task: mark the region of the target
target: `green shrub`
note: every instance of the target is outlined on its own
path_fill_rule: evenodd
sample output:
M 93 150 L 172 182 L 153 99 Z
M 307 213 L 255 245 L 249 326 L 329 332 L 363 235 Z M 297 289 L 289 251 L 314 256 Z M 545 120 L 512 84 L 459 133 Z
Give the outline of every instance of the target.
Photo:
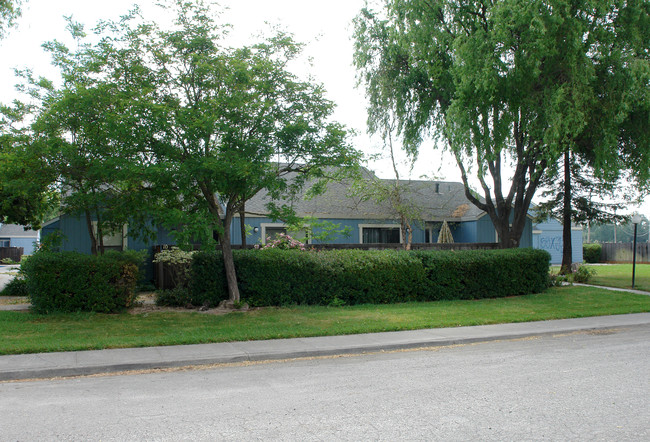
M 585 283 L 589 282 L 590 278 L 596 274 L 596 270 L 592 268 L 582 265 L 580 265 L 577 269 L 572 275 L 573 279 L 573 282 L 580 283 Z
M 225 275 L 224 266 L 221 252 L 198 252 L 193 255 L 191 269 L 190 293 L 191 293 L 190 303 L 197 306 L 206 305 L 213 307 L 217 305 L 222 301 L 228 299 L 227 283 Z
M 442 251 L 413 251 L 421 259 L 427 272 L 427 281 L 425 299 L 429 300 L 450 299 L 475 299 L 511 296 L 542 292 L 549 286 L 548 271 L 550 256 L 546 251 L 534 249 L 508 249 L 504 250 Z
M 38 313 L 87 311 L 107 313 L 118 312 L 133 305 L 136 295 L 135 289 L 138 281 L 139 267 L 142 263 L 142 255 L 136 252 L 108 252 L 101 256 L 87 255 L 75 252 L 37 252 L 21 265 L 26 279 L 28 292 L 34 311 Z
M 27 285 L 26 280 L 22 277 L 18 276 L 9 282 L 0 293 L 0 296 L 15 296 L 24 297 L 28 296 Z
M 178 286 L 172 289 L 158 291 L 156 294 L 156 298 L 155 302 L 158 306 L 181 307 L 185 307 L 192 304 L 191 301 L 191 293 L 187 287 Z
M 425 272 L 417 258 L 411 254 L 390 250 L 378 251 L 344 250 L 309 252 L 270 249 L 258 251 L 239 251 L 236 264 L 242 298 L 251 305 L 259 306 L 303 304 L 342 305 L 392 303 L 416 300 L 425 281 Z
M 378 251 L 344 250 L 309 252 L 294 250 L 265 249 L 261 250 L 235 250 L 234 255 L 241 298 L 253 306 L 273 306 L 299 304 L 344 305 L 389 303 L 449 299 L 473 299 L 519 295 L 543 291 L 548 285 L 548 270 L 550 255 L 543 250 L 521 249 L 489 251 L 462 251 L 458 252 L 424 251 L 407 252 L 390 250 Z M 215 305 L 228 297 L 221 252 L 200 252 L 195 255 L 192 265 L 191 302 L 195 305 Z
M 594 243 L 595 244 L 583 244 L 583 258 L 586 263 L 596 263 L 600 262 L 600 260 L 602 249 L 602 245 Z

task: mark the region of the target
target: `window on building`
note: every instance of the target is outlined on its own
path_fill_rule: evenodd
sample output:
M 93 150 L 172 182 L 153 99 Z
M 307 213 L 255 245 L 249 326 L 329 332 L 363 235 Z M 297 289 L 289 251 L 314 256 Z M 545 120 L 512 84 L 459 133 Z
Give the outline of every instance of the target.
M 121 231 L 111 232 L 103 232 L 103 242 L 105 250 L 116 250 L 121 251 L 127 249 L 127 225 L 124 225 Z M 96 236 L 97 233 L 97 223 L 93 220 L 93 229 Z
M 280 234 L 288 235 L 292 238 L 302 242 L 306 244 L 311 244 L 311 240 L 306 229 L 294 230 L 289 230 L 287 226 L 278 224 L 274 225 L 263 225 L 263 234 L 262 243 L 266 245 L 267 239 L 273 240 Z
M 284 227 L 266 227 L 265 231 L 266 233 L 266 238 L 270 238 L 271 240 L 275 239 L 278 235 L 283 234 L 287 234 L 287 229 Z
M 11 244 L 10 238 L 0 238 L 0 247 L 10 247 L 10 242 Z
M 400 243 L 400 229 L 397 227 L 363 227 L 363 243 Z

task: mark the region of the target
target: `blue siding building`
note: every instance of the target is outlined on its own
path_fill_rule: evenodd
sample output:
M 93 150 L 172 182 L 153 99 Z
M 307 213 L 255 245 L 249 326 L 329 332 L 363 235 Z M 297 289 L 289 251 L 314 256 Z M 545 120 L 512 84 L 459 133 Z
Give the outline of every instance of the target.
M 563 225 L 557 219 L 551 218 L 546 221 L 535 225 L 533 232 L 533 247 L 546 250 L 551 254 L 551 264 L 558 265 L 562 263 L 563 247 Z M 572 226 L 572 259 L 573 263 L 583 263 L 583 242 L 582 227 Z
M 324 193 L 312 198 L 303 197 L 281 203 L 291 204 L 297 215 L 336 226 L 336 231 L 346 231 L 319 241 L 319 237 L 325 229 L 317 226 L 312 228 L 308 225 L 296 232 L 288 231 L 288 226 L 263 214 L 268 212 L 267 205 L 271 201 L 268 195 L 260 193 L 246 203 L 247 244 L 265 244 L 268 238 L 283 232 L 313 244 L 321 242 L 338 244 L 397 243 L 405 242 L 401 235 L 398 214 L 388 201 L 381 201 L 350 195 L 346 182 L 331 182 Z M 411 224 L 413 243 L 437 243 L 441 226 L 446 220 L 456 243 L 494 243 L 499 241 L 490 218 L 466 199 L 463 183 L 439 181 L 399 181 L 404 202 L 413 207 L 417 215 Z M 46 223 L 42 231 L 44 237 L 56 231 L 63 233 L 63 249 L 90 253 L 91 243 L 85 220 L 80 217 L 62 216 Z M 125 225 L 124 232 L 104 238 L 104 242 L 112 248 L 142 250 L 158 244 L 175 244 L 173 235 L 162 227 L 158 228 L 154 239 L 146 241 L 136 238 Z M 521 247 L 533 247 L 533 233 L 532 220 L 528 219 L 521 240 Z M 241 230 L 239 218 L 236 214 L 231 227 L 231 238 L 233 245 L 241 244 Z M 395 180 L 380 180 L 374 184 L 395 184 Z M 370 176 L 368 180 L 378 180 L 375 176 Z
M 23 226 L 12 224 L 4 224 L 0 223 L 0 247 L 22 247 L 24 256 L 33 254 L 39 241 L 40 235 L 38 231 L 30 230 L 32 229 L 25 230 Z

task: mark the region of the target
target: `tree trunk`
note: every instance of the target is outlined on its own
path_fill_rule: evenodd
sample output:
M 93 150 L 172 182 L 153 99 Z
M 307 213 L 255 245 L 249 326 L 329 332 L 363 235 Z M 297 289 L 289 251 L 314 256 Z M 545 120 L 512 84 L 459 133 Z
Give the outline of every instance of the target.
M 85 210 L 86 223 L 89 235 L 91 242 L 91 252 L 93 255 L 97 255 L 98 250 L 97 249 L 97 241 L 96 239 L 94 230 L 92 226 L 92 219 L 89 211 Z
M 490 218 L 491 219 L 498 235 L 499 249 L 518 248 L 520 244 L 520 239 L 523 231 L 523 227 L 519 229 L 515 229 L 515 223 L 511 225 L 509 221 L 510 213 L 502 213 Z
M 560 273 L 563 274 L 567 274 L 571 273 L 572 257 L 571 224 L 571 183 L 570 160 L 570 152 L 567 150 L 564 154 L 564 177 L 563 218 L 563 255 Z
M 412 230 L 410 224 L 406 218 L 402 214 L 400 225 L 401 235 L 403 239 L 404 243 L 404 250 L 411 250 L 412 242 Z
M 98 219 L 97 224 L 97 234 L 98 250 L 100 255 L 102 255 L 105 253 L 104 238 L 103 230 L 101 227 L 100 221 Z
M 221 244 L 228 289 L 229 299 L 230 303 L 235 303 L 240 301 L 240 294 L 238 288 L 234 259 L 232 251 L 231 243 L 230 228 L 232 220 L 232 214 L 228 211 L 227 211 L 223 225 L 223 235 L 221 235 Z
M 246 203 L 242 204 L 241 210 L 239 211 L 240 219 L 241 241 L 242 250 L 243 249 L 245 249 L 247 244 L 246 241 L 246 237 L 247 237 L 246 233 L 245 222 L 245 204 Z

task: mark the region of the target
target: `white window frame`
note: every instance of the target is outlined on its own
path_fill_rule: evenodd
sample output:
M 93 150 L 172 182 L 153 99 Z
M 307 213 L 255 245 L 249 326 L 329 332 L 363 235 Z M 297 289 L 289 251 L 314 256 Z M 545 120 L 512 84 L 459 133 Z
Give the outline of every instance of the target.
M 264 245 L 266 244 L 267 233 L 266 232 L 267 228 L 284 228 L 290 236 L 289 226 L 284 223 L 260 223 L 261 237 L 261 244 Z M 305 244 L 311 244 L 312 242 L 311 238 L 307 234 L 307 226 L 304 227 L 306 239 Z
M 122 250 L 127 250 L 128 248 L 128 224 L 124 224 L 122 227 Z M 92 225 L 93 233 L 96 237 L 97 235 L 97 221 L 92 221 Z M 113 235 L 110 235 L 104 234 L 104 240 L 108 237 Z M 104 243 L 105 247 L 116 247 L 114 246 L 107 246 Z M 117 235 L 118 231 L 113 234 Z M 97 238 L 98 243 L 99 245 L 99 238 Z
M 363 244 L 363 228 L 397 228 L 400 233 L 400 244 L 404 244 L 404 239 L 402 233 L 400 224 L 358 224 L 359 232 L 359 244 Z

